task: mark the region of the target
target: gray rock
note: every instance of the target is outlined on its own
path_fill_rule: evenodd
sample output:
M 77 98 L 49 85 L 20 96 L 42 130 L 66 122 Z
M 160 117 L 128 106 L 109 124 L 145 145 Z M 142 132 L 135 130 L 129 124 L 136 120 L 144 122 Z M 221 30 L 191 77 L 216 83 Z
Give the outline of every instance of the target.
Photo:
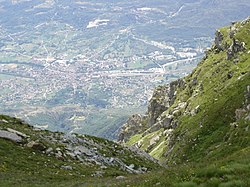
M 131 170 L 134 169 L 135 165 L 134 164 L 131 164 L 128 166 Z
M 72 166 L 61 166 L 62 169 L 69 170 L 73 170 Z
M 148 169 L 146 167 L 142 167 L 139 169 L 143 172 L 147 172 Z
M 236 109 L 235 113 L 236 117 L 236 119 L 240 119 L 244 117 L 245 117 L 245 116 L 247 112 L 245 109 Z
M 193 116 L 197 114 L 200 110 L 200 105 L 196 106 L 191 112 L 192 117 Z
M 44 151 L 46 148 L 43 144 L 38 141 L 32 141 L 28 142 L 28 144 L 26 146 L 33 149 L 41 151 Z
M 111 163 L 115 160 L 114 159 L 112 156 L 109 160 L 110 164 Z
M 103 165 L 99 168 L 103 169 L 107 169 L 107 167 Z
M 93 174 L 91 175 L 94 177 L 102 177 L 104 176 L 102 175 L 106 173 L 103 171 L 97 171 Z
M 229 71 L 231 72 L 228 72 L 227 77 L 229 79 L 231 79 L 233 76 L 233 72 Z
M 7 120 L 3 119 L 1 119 L 0 122 L 5 123 L 9 123 Z
M 215 46 L 217 50 L 222 51 L 224 49 L 222 45 L 223 38 L 223 34 L 219 31 L 216 31 L 215 36 Z
M 78 156 L 72 152 L 67 151 L 66 154 L 67 155 L 71 157 L 73 159 L 74 159 Z
M 117 176 L 116 179 L 119 180 L 123 180 L 127 178 L 128 177 L 122 176 Z
M 49 147 L 51 148 L 48 148 L 45 152 L 46 154 L 50 154 L 53 150 L 53 148 Z
M 91 150 L 84 146 L 76 146 L 74 149 L 74 153 L 79 155 L 83 154 L 89 157 L 91 157 L 95 155 L 95 153 L 91 151 Z
M 153 146 L 160 140 L 160 136 L 158 135 L 155 136 L 150 139 L 150 141 L 149 146 Z
M 14 133 L 24 138 L 25 138 L 29 137 L 27 135 L 23 133 L 10 128 L 7 128 L 7 131 Z
M 23 140 L 21 136 L 20 136 L 15 133 L 3 130 L 0 130 L 0 138 L 2 138 L 10 140 L 17 143 L 21 143 Z
M 162 120 L 163 128 L 166 129 L 170 128 L 171 123 L 173 120 L 174 116 L 170 115 L 168 115 Z
M 63 155 L 61 151 L 57 151 L 55 154 L 56 158 L 61 159 L 63 159 Z

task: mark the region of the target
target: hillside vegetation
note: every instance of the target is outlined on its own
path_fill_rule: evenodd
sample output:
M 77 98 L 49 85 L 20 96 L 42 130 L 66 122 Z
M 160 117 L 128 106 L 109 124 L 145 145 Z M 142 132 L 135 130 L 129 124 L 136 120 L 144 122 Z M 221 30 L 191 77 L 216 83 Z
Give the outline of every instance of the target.
M 166 165 L 170 167 L 178 167 L 186 165 L 190 168 L 198 166 L 203 167 L 204 172 L 209 172 L 203 177 L 215 177 L 215 186 L 224 181 L 235 181 L 224 186 L 250 186 L 249 179 L 250 168 L 248 156 L 250 158 L 250 132 L 249 128 L 250 124 L 250 18 L 240 22 L 233 23 L 231 26 L 220 29 L 216 32 L 216 36 L 214 44 L 207 52 L 202 60 L 191 74 L 184 78 L 166 85 L 160 86 L 156 89 L 150 101 L 147 114 L 135 120 L 134 115 L 124 126 L 119 136 L 120 141 L 124 141 L 129 145 L 133 145 L 146 151 Z M 238 176 L 233 178 L 230 174 Z M 198 180 L 197 184 L 203 183 Z

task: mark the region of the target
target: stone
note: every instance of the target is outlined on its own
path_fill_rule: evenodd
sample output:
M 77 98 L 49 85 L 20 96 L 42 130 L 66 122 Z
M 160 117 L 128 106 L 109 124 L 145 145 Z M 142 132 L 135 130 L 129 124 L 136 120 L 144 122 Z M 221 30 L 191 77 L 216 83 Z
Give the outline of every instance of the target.
M 200 110 L 200 105 L 199 105 L 195 107 L 196 108 L 192 110 L 191 113 L 192 116 L 196 115 Z
M 96 171 L 95 173 L 90 176 L 97 177 L 103 177 L 103 173 L 104 174 L 106 173 L 103 171 Z
M 245 121 L 246 120 L 250 121 L 250 113 L 245 117 Z
M 114 159 L 112 156 L 109 160 L 110 164 L 111 163 L 115 160 Z
M 73 170 L 72 166 L 61 166 L 62 169 L 69 170 Z
M 107 169 L 107 167 L 103 165 L 99 168 L 103 169 Z
M 27 135 L 23 133 L 10 128 L 7 128 L 7 131 L 14 133 L 24 138 L 25 138 L 29 137 Z
M 139 169 L 143 172 L 147 172 L 148 169 L 146 167 L 142 167 Z
M 160 136 L 159 135 L 155 135 L 157 136 L 151 138 L 150 141 L 149 146 L 153 146 L 160 140 Z
M 119 180 L 123 180 L 127 178 L 128 177 L 122 176 L 117 176 L 116 179 Z
M 173 113 L 173 116 L 177 117 L 181 115 L 181 111 L 180 110 L 177 110 L 173 111 L 172 115 Z
M 128 167 L 132 170 L 134 169 L 135 165 L 134 164 L 130 164 Z
M 49 147 L 51 148 L 48 148 L 45 152 L 46 154 L 50 154 L 53 150 L 53 148 Z
M 163 135 L 167 137 L 171 135 L 173 131 L 173 129 L 168 129 L 164 131 L 163 134 Z
M 162 126 L 165 130 L 166 129 L 170 128 L 171 124 L 172 120 L 173 122 L 174 116 L 172 115 L 167 115 L 162 121 Z
M 73 159 L 75 159 L 77 155 L 76 155 L 72 152 L 67 151 L 66 154 L 67 155 L 71 157 Z
M 236 117 L 237 120 L 242 118 L 246 115 L 247 111 L 244 109 L 236 109 L 235 113 Z
M 7 120 L 3 119 L 1 119 L 0 122 L 5 123 L 9 123 Z
M 33 149 L 41 151 L 44 151 L 46 148 L 43 144 L 37 141 L 32 141 L 28 142 L 28 144 L 26 146 Z
M 91 157 L 95 155 L 95 153 L 92 153 L 91 150 L 84 146 L 78 146 L 76 147 L 75 148 L 74 153 L 79 154 L 79 155 L 83 154 L 87 156 Z
M 63 159 L 63 155 L 61 151 L 57 151 L 55 154 L 56 158 L 61 159 Z
M 233 72 L 229 71 L 231 72 L 228 72 L 227 77 L 229 79 L 231 79 L 233 76 Z
M 10 140 L 17 143 L 22 143 L 23 140 L 21 136 L 20 136 L 15 133 L 3 130 L 0 130 L 0 138 L 2 138 Z

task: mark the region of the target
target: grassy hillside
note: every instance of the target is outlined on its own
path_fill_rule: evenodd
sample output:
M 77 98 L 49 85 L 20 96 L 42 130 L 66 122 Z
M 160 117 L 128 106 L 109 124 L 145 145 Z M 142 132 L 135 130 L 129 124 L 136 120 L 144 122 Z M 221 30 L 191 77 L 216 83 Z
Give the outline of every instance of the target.
M 39 130 L 28 125 L 18 119 L 6 116 L 0 116 L 0 186 L 71 186 L 79 183 L 81 185 L 90 186 L 103 184 L 105 186 L 111 183 L 115 184 L 120 181 L 115 178 L 121 175 L 122 177 L 149 172 L 158 168 L 162 168 L 152 159 L 144 153 L 127 148 L 108 140 L 89 136 L 76 134 L 68 135 L 62 133 Z M 19 137 L 16 139 L 11 139 L 11 137 Z M 5 133 L 9 136 L 4 137 Z

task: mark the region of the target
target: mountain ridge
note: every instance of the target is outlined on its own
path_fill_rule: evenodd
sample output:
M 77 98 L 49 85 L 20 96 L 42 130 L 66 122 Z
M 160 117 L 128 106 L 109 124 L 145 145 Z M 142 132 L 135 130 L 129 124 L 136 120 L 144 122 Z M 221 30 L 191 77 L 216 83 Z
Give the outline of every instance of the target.
M 198 159 L 200 153 L 203 152 L 202 157 L 206 156 L 205 151 L 210 148 L 214 149 L 221 146 L 220 142 L 227 142 L 219 136 L 230 136 L 226 134 L 233 130 L 228 130 L 232 125 L 240 126 L 239 123 L 247 128 L 249 124 L 249 91 L 250 79 L 249 36 L 250 19 L 248 18 L 241 22 L 234 22 L 231 26 L 220 29 L 216 32 L 215 42 L 211 49 L 207 50 L 205 56 L 192 73 L 188 76 L 170 84 L 157 87 L 149 103 L 148 110 L 145 116 L 133 123 L 129 120 L 123 127 L 118 140 L 137 147 L 146 151 L 156 158 L 168 164 Z M 192 153 L 187 150 L 196 150 L 200 143 L 203 151 L 197 151 L 198 156 Z M 218 144 L 211 148 L 208 142 L 203 142 L 208 141 L 212 144 Z M 247 140 L 248 132 L 243 133 Z M 199 141 L 199 136 L 203 136 L 203 140 Z M 145 130 L 139 130 L 142 125 Z M 215 140 L 209 138 L 209 133 Z M 133 133 L 134 130 L 140 133 Z M 245 141 L 244 145 L 249 146 Z

